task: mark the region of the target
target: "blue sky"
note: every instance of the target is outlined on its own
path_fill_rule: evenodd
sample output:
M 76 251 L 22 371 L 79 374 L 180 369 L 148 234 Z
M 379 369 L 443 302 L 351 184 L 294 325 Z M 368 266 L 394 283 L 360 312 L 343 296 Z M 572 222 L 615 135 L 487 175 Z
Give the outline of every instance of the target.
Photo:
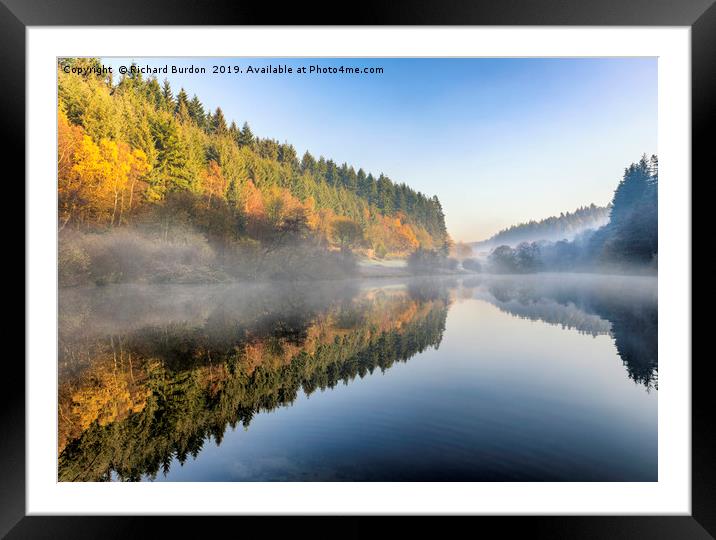
M 183 86 L 191 98 L 195 92 L 207 108 L 221 106 L 228 121 L 248 122 L 256 135 L 291 142 L 302 156 L 304 150 L 378 174 L 383 173 L 429 195 L 437 194 L 444 207 L 448 229 L 455 240 L 481 240 L 511 224 L 565 212 L 590 203 L 607 204 L 626 166 L 644 153 L 657 153 L 657 58 L 515 59 L 287 59 L 267 58 L 102 59 L 116 68 L 135 61 L 140 65 L 192 65 L 208 67 L 206 75 L 158 75 L 159 80 L 169 79 L 175 94 Z M 211 74 L 213 64 L 246 66 L 285 65 L 296 67 L 313 65 L 383 67 L 384 74 L 342 74 Z

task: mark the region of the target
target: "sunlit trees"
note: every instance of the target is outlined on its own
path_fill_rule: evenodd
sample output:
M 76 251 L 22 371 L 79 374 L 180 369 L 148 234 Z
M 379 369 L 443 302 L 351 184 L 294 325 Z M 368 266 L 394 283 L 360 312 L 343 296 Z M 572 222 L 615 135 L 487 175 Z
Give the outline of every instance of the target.
M 175 105 L 174 98 L 169 81 L 166 79 L 164 79 L 162 87 L 163 107 L 169 111 L 173 110 Z
M 139 189 L 140 192 L 144 192 L 146 188 L 146 184 L 145 179 L 152 168 L 145 152 L 138 148 L 131 151 L 129 158 L 128 185 L 129 189 L 128 206 L 127 210 L 131 212 L 135 198 L 135 192 Z
M 222 109 L 219 107 L 217 107 L 213 116 L 212 115 L 211 132 L 218 135 L 224 135 L 228 134 L 228 127 Z
M 208 204 L 211 206 L 212 197 L 216 200 L 222 198 L 226 189 L 226 180 L 223 175 L 220 167 L 216 161 L 211 160 L 207 168 L 203 174 L 203 180 L 202 182 L 204 193 L 208 195 Z
M 88 135 L 84 135 L 75 153 L 72 172 L 76 181 L 75 200 L 82 202 L 75 209 L 80 215 L 80 221 L 85 222 L 90 221 L 101 222 L 106 209 L 109 190 L 109 184 L 107 180 L 110 174 L 109 164 L 105 161 L 98 145 Z
M 247 122 L 244 122 L 237 139 L 238 146 L 244 147 L 251 146 L 254 142 L 254 136 Z
M 82 128 L 69 122 L 63 110 L 58 110 L 58 152 L 57 156 L 58 168 L 58 206 L 60 222 L 60 229 L 64 228 L 72 218 L 76 216 L 85 200 L 84 186 L 82 180 L 77 174 L 74 168 L 77 151 L 83 139 L 83 132 Z
M 368 227 L 366 237 L 376 252 L 380 249 L 393 253 L 402 255 L 406 255 L 422 245 L 417 237 L 419 234 L 425 238 L 426 234 L 419 226 L 413 225 L 404 221 L 405 217 L 400 215 L 397 217 L 386 217 L 379 214 L 372 217 L 371 223 Z M 423 247 L 431 247 L 428 245 L 423 245 Z
M 178 116 L 180 115 L 180 111 L 185 110 L 188 114 L 190 111 L 190 106 L 187 95 L 184 89 L 182 87 L 177 95 L 174 109 L 174 113 Z
M 150 181 L 148 196 L 150 200 L 161 200 L 168 191 L 184 190 L 190 188 L 190 180 L 186 166 L 187 162 L 186 146 L 180 137 L 179 128 L 174 118 L 166 114 L 158 114 L 154 119 L 151 126 L 157 157 Z
M 131 156 L 128 145 L 104 139 L 100 143 L 100 152 L 101 158 L 104 162 L 103 178 L 101 180 L 104 185 L 109 196 L 109 201 L 107 206 L 111 208 L 111 215 L 109 219 L 109 224 L 111 228 L 114 224 L 119 215 L 121 220 L 122 209 L 120 205 L 120 200 L 128 186 L 128 179 L 130 168 L 130 162 Z
M 188 105 L 188 110 L 190 118 L 192 119 L 197 126 L 203 126 L 205 122 L 205 112 L 203 106 L 200 101 L 196 95 L 194 95 Z
M 293 145 L 270 138 L 257 138 L 246 121 L 238 129 L 236 119 L 226 118 L 220 106 L 208 115 L 196 94 L 190 100 L 184 87 L 174 94 L 169 82 L 131 72 L 113 81 L 104 76 L 67 74 L 58 68 L 58 188 L 60 228 L 109 229 L 130 225 L 150 227 L 160 223 L 165 235 L 167 224 L 167 205 L 182 201 L 183 220 L 211 238 L 220 236 L 222 244 L 251 245 L 256 242 L 277 245 L 276 238 L 300 238 L 326 250 L 362 249 L 379 256 L 406 255 L 419 246 L 428 249 L 443 246 L 448 239 L 439 202 L 381 174 L 378 179 L 361 169 L 306 152 L 300 159 Z M 97 59 L 80 61 L 96 67 Z M 76 59 L 63 59 L 58 67 Z
M 58 191 L 60 222 L 61 230 L 72 219 L 99 224 L 106 224 L 111 227 L 121 223 L 125 209 L 131 210 L 135 191 L 138 185 L 143 181 L 150 169 L 146 154 L 140 149 L 131 149 L 126 143 L 103 139 L 97 144 L 78 126 L 72 126 L 61 110 L 58 116 Z

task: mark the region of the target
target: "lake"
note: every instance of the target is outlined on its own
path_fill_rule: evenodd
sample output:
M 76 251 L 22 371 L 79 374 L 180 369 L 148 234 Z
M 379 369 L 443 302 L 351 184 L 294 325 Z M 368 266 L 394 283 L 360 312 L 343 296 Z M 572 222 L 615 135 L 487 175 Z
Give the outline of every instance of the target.
M 658 308 L 656 278 L 567 274 L 540 274 L 524 276 L 476 276 L 252 285 L 130 285 L 60 290 L 59 334 L 58 475 L 64 481 L 657 481 Z

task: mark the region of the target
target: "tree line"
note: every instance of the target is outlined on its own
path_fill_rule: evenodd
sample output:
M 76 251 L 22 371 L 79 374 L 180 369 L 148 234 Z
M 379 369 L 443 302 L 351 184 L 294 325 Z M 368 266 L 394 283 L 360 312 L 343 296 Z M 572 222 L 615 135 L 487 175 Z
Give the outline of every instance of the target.
M 124 227 L 151 229 L 165 241 L 175 225 L 194 228 L 222 251 L 249 244 L 278 244 L 287 236 L 309 238 L 325 250 L 362 250 L 378 256 L 405 255 L 417 248 L 438 249 L 450 243 L 440 201 L 386 177 L 306 152 L 301 158 L 291 144 L 255 135 L 246 121 L 239 128 L 235 121 L 229 122 L 220 107 L 208 112 L 198 97 L 181 88 L 176 94 L 167 80 L 161 83 L 155 78 L 144 78 L 141 73 L 128 73 L 115 82 L 111 74 L 97 74 L 95 70 L 84 70 L 85 75 L 64 72 L 63 67 L 99 66 L 99 59 L 71 58 L 58 60 L 58 195 L 60 231 L 106 231 Z
M 644 157 L 626 168 L 608 207 L 608 223 L 595 229 L 586 229 L 576 235 L 572 240 L 520 242 L 517 246 L 499 245 L 490 252 L 485 265 L 473 260 L 463 261 L 463 267 L 467 269 L 486 270 L 498 273 L 530 273 L 542 271 L 580 271 L 599 270 L 621 272 L 656 272 L 658 264 L 658 156 Z
M 609 219 L 610 211 L 610 206 L 597 206 L 593 203 L 587 206 L 580 207 L 572 212 L 563 212 L 558 216 L 553 216 L 540 220 L 535 220 L 511 226 L 498 232 L 487 240 L 472 244 L 476 248 L 504 245 L 513 246 L 521 242 L 528 241 L 550 240 L 555 241 L 566 239 L 570 239 L 580 232 L 589 229 L 595 229 L 607 223 Z

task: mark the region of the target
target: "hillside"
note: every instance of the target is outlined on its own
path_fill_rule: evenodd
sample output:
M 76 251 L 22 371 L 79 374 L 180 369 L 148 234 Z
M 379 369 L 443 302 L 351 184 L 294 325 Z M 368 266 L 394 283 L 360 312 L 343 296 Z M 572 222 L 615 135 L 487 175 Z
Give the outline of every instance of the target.
M 587 206 L 581 207 L 572 212 L 564 213 L 537 221 L 533 220 L 525 223 L 521 223 L 502 230 L 488 239 L 480 242 L 474 242 L 470 244 L 475 251 L 488 250 L 501 245 L 515 246 L 522 242 L 571 240 L 578 234 L 588 229 L 597 229 L 609 222 L 610 206 L 601 207 L 591 204 Z
M 228 122 L 220 108 L 208 113 L 196 95 L 191 98 L 183 88 L 175 94 L 168 82 L 133 74 L 122 76 L 117 82 L 107 75 L 65 73 L 65 66 L 98 65 L 98 59 L 61 59 L 58 65 L 58 196 L 61 243 L 70 244 L 70 230 L 76 242 L 68 255 L 75 266 L 95 263 L 85 238 L 76 241 L 78 235 L 110 233 L 116 237 L 119 230 L 139 232 L 150 241 L 169 242 L 198 233 L 200 252 L 208 246 L 220 260 L 251 248 L 263 257 L 288 247 L 309 244 L 311 254 L 359 251 L 380 257 L 405 255 L 417 249 L 443 249 L 449 242 L 441 204 L 436 196 L 429 197 L 381 174 L 377 175 L 306 152 L 300 160 L 293 145 L 255 136 L 245 121 L 240 129 L 234 121 Z M 264 272 L 263 266 L 248 273 Z
M 528 273 L 544 271 L 596 271 L 614 273 L 654 274 L 658 271 L 658 156 L 645 156 L 625 169 L 623 177 L 619 182 L 609 207 L 608 223 L 598 228 L 586 230 L 576 235 L 573 240 L 522 242 L 514 248 L 505 244 L 495 247 L 484 262 L 488 271 L 496 273 Z

